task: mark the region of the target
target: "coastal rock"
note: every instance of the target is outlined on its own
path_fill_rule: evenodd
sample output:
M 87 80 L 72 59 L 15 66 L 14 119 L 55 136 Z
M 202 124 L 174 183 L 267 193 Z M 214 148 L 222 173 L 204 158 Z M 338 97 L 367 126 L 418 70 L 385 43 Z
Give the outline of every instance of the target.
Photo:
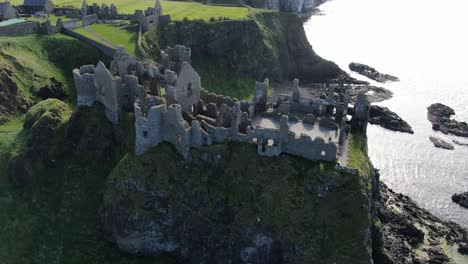
M 381 238 L 380 244 L 374 244 L 374 263 L 397 264 L 432 263 L 455 263 L 452 259 L 455 253 L 447 249 L 447 245 L 459 248 L 459 252 L 461 254 L 460 248 L 464 248 L 468 239 L 467 231 L 455 223 L 442 221 L 417 205 L 408 197 L 404 195 L 396 193 L 381 182 L 380 185 L 380 196 L 377 201 L 376 207 L 381 224 L 380 226 Z
M 379 72 L 375 69 L 367 65 L 353 62 L 349 64 L 349 66 L 350 70 L 354 71 L 369 78 L 370 79 L 383 83 L 388 82 L 394 82 L 399 81 L 399 78 L 391 75 L 385 74 Z
M 429 137 L 430 141 L 434 144 L 435 147 L 450 150 L 454 150 L 454 146 L 451 144 L 439 138 L 430 136 L 432 137 Z
M 468 137 L 468 124 L 465 122 L 460 122 L 450 118 L 453 115 L 455 115 L 455 111 L 450 107 L 440 103 L 436 103 L 431 105 L 427 108 L 428 112 L 428 119 L 432 124 L 433 130 L 440 131 L 445 134 L 451 134 L 462 137 Z
M 399 116 L 395 113 L 391 111 L 386 107 L 381 107 L 376 105 L 372 105 L 370 111 L 370 118 L 369 122 L 372 124 L 378 125 L 390 130 L 413 134 L 414 132 L 411 126 Z
M 468 192 L 464 192 L 466 193 L 456 194 L 455 193 L 452 197 L 452 201 L 453 201 L 458 204 L 466 208 L 468 208 Z
M 458 251 L 460 254 L 464 255 L 468 255 L 468 243 L 464 244 L 463 244 L 459 246 Z

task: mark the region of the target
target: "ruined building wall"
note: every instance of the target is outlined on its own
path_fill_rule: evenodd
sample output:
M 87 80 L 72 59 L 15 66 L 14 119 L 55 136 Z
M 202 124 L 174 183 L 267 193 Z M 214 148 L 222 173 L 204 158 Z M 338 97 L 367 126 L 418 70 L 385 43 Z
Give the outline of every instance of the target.
M 168 105 L 164 104 L 154 105 L 150 107 L 146 116 L 142 110 L 146 107 L 139 102 L 135 102 L 135 123 L 136 131 L 135 154 L 140 155 L 149 149 L 164 141 L 169 142 L 183 155 L 187 156 L 190 148 L 217 143 L 226 143 L 228 140 L 242 143 L 257 144 L 258 155 L 275 156 L 285 153 L 306 158 L 306 159 L 327 161 L 331 162 L 336 161 L 337 149 L 336 145 L 332 143 L 327 143 L 321 138 L 317 138 L 313 140 L 308 135 L 301 135 L 297 139 L 295 134 L 289 130 L 288 120 L 287 116 L 282 116 L 280 129 L 270 129 L 257 127 L 253 129 L 248 129 L 245 134 L 239 133 L 240 118 L 242 114 L 240 102 L 237 102 L 232 110 L 231 127 L 218 127 L 212 126 L 203 121 L 193 121 L 191 127 L 182 117 L 182 109 L 180 105 Z
M 142 86 L 138 84 L 138 79 L 134 76 L 125 76 L 122 78 L 118 76 L 114 76 L 101 61 L 97 66 L 87 65 L 73 71 L 75 85 L 77 92 L 77 105 L 91 106 L 96 101 L 101 102 L 105 108 L 105 113 L 108 120 L 115 124 L 119 123 L 122 108 L 127 104 L 132 105 L 135 97 L 143 98 L 145 94 Z

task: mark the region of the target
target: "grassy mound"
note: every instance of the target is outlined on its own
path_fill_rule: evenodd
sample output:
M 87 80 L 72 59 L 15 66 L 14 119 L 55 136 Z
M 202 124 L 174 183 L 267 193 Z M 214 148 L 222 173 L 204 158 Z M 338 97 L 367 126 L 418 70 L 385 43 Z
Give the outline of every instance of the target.
M 29 182 L 34 175 L 36 170 L 37 172 L 47 166 L 48 162 L 55 159 L 57 155 L 57 142 L 54 137 L 56 133 L 70 117 L 71 111 L 68 105 L 61 101 L 56 99 L 47 99 L 39 103 L 31 108 L 26 115 L 22 131 L 16 137 L 8 152 L 9 156 L 8 168 L 7 169 L 8 175 L 12 183 L 17 186 L 21 186 Z
M 24 122 L 24 128 L 29 129 L 34 129 L 43 126 L 47 124 L 54 128 L 56 128 L 60 125 L 67 121 L 71 117 L 71 112 L 69 108 L 66 104 L 59 100 L 55 99 L 49 99 L 42 101 L 31 108 L 27 113 Z

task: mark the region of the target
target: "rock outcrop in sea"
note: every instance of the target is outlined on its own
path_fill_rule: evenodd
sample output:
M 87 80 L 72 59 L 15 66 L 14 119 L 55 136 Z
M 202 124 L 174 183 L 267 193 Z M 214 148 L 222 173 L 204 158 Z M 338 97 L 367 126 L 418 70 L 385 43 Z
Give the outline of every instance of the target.
M 436 103 L 431 105 L 427 108 L 428 112 L 428 119 L 432 124 L 433 130 L 439 131 L 445 134 L 451 134 L 462 137 L 468 137 L 468 124 L 465 122 L 461 122 L 450 118 L 453 115 L 455 115 L 455 111 L 450 107 L 440 103 Z
M 437 137 L 431 137 L 433 136 L 429 137 L 430 141 L 434 144 L 435 147 L 450 150 L 454 150 L 454 146 L 450 143 L 447 142 L 442 139 Z
M 456 194 L 455 194 L 452 196 L 452 200 L 456 203 L 466 208 L 468 208 L 468 192 L 464 192 L 466 193 Z
M 395 113 L 390 110 L 386 107 L 376 106 L 378 105 L 372 105 L 370 111 L 370 117 L 369 122 L 372 124 L 378 125 L 390 130 L 396 131 L 413 134 L 414 132 L 411 126 L 399 116 Z

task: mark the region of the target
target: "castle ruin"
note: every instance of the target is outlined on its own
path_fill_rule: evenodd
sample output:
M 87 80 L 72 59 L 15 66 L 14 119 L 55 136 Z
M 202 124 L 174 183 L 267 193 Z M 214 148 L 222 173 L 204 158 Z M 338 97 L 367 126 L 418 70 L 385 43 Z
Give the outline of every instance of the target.
M 200 77 L 190 64 L 191 50 L 183 46 L 169 47 L 160 53 L 162 58 L 159 64 L 144 60 L 140 60 L 131 56 L 121 47 L 116 53 L 109 69 L 100 61 L 97 66 L 87 65 L 73 71 L 76 88 L 78 105 L 90 106 L 97 101 L 104 105 L 107 119 L 114 124 L 119 123 L 122 111 L 135 111 L 135 154 L 140 155 L 162 142 L 170 142 L 184 157 L 188 155 L 190 148 L 214 144 L 221 144 L 229 141 L 253 144 L 257 145 L 257 154 L 267 156 L 277 156 L 283 153 L 299 156 L 311 160 L 334 162 L 342 155 L 341 150 L 346 142 L 350 127 L 347 119 L 350 97 L 347 93 L 339 103 L 335 98 L 332 87 L 326 99 L 311 98 L 304 94 L 299 86 L 299 80 L 294 80 L 287 94 L 278 94 L 273 97 L 268 95 L 269 79 L 255 84 L 254 99 L 250 101 L 245 100 L 241 101 L 231 98 L 210 93 L 202 88 Z M 365 95 L 358 97 L 352 122 L 354 128 L 365 131 L 368 116 Z M 314 131 L 312 135 L 299 131 L 294 131 L 291 126 L 301 122 Z M 262 126 L 261 122 L 268 119 L 277 120 L 277 127 Z

